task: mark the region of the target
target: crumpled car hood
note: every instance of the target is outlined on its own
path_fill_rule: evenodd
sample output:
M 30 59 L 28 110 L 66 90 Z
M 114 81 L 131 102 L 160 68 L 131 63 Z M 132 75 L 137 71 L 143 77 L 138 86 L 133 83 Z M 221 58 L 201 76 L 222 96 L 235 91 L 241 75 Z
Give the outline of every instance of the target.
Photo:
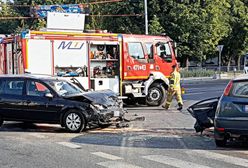
M 93 91 L 82 93 L 83 94 L 71 95 L 66 96 L 63 98 L 69 98 L 82 97 L 87 99 L 95 104 L 100 104 L 106 106 L 110 106 L 115 104 L 115 100 L 113 98 L 118 98 L 117 97 L 117 94 L 111 90 L 103 90 L 101 91 Z M 114 97 L 112 98 L 110 97 Z

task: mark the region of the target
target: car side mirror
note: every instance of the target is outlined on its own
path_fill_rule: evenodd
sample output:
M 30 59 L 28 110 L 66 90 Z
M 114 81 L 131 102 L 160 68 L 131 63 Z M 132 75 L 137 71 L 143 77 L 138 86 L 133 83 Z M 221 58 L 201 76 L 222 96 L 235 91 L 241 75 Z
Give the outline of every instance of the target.
M 45 97 L 49 98 L 53 98 L 53 95 L 51 93 L 47 93 L 46 92 Z

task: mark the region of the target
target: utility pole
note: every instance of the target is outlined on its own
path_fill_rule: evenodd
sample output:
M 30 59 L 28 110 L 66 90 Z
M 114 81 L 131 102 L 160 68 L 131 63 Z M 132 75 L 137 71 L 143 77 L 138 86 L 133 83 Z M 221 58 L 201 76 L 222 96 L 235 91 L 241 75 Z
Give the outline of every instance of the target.
M 148 18 L 147 5 L 147 0 L 144 0 L 145 14 L 145 34 L 148 35 Z

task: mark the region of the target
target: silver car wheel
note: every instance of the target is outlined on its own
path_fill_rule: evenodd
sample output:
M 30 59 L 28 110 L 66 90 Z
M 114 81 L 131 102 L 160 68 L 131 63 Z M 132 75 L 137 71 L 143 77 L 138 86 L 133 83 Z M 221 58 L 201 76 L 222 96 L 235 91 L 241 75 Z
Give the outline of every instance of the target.
M 81 124 L 81 119 L 79 115 L 75 113 L 70 113 L 66 118 L 66 122 L 67 128 L 68 128 L 73 131 L 75 131 L 79 129 L 82 123 Z

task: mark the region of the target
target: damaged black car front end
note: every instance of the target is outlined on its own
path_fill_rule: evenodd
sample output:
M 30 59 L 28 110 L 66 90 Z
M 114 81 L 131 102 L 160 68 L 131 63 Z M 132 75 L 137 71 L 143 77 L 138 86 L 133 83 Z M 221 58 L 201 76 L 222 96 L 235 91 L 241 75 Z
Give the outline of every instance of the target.
M 102 91 L 91 91 L 79 94 L 73 95 L 64 96 L 65 99 L 70 99 L 76 101 L 86 102 L 89 104 L 88 113 L 90 113 L 90 116 L 87 122 L 89 126 L 92 126 L 97 125 L 101 127 L 110 126 L 108 125 L 116 124 L 119 122 L 124 120 L 124 116 L 127 112 L 123 107 L 123 103 L 121 99 L 119 99 L 117 94 L 110 90 L 104 90 Z

